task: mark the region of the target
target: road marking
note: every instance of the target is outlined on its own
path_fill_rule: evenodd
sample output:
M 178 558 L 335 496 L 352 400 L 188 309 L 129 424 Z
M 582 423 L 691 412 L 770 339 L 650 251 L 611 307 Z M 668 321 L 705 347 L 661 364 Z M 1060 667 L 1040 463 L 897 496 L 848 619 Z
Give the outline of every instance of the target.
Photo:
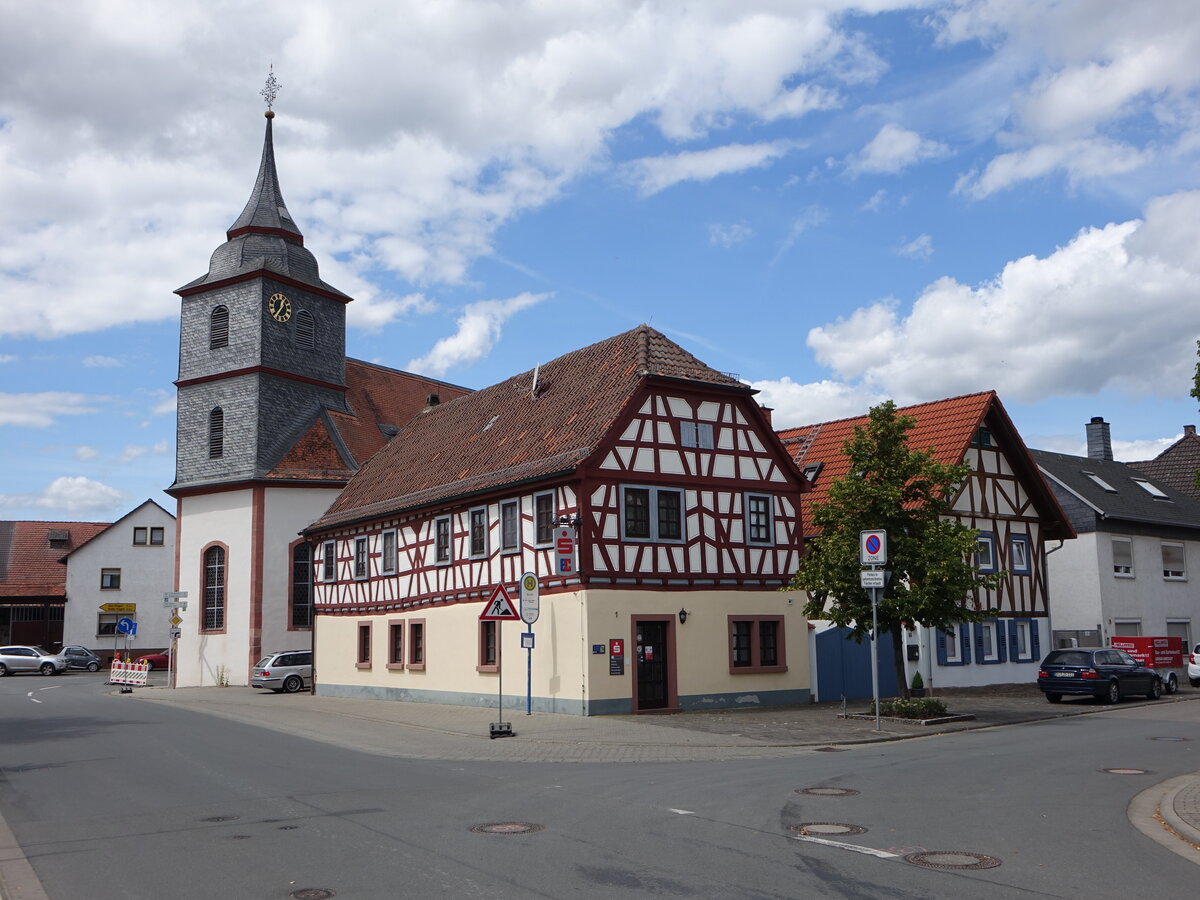
M 27 692 L 27 698 L 31 700 L 32 702 L 41 704 L 41 701 L 33 697 L 33 691 Z
M 691 811 L 681 809 L 671 808 L 667 808 L 672 812 L 681 815 L 694 815 L 695 813 Z
M 886 859 L 898 858 L 899 854 L 826 839 L 801 835 L 795 835 L 794 839 L 864 854 Z

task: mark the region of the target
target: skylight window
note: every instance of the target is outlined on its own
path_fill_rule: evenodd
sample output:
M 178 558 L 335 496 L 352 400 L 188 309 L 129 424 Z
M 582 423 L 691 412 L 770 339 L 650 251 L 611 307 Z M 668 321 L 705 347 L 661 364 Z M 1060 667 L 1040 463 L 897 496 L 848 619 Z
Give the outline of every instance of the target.
M 1167 494 L 1160 489 L 1156 485 L 1144 480 L 1134 478 L 1133 481 L 1153 497 L 1158 500 L 1170 500 Z
M 1083 474 L 1087 476 L 1093 482 L 1104 490 L 1111 493 L 1117 493 L 1116 489 L 1099 476 L 1090 472 L 1084 471 Z

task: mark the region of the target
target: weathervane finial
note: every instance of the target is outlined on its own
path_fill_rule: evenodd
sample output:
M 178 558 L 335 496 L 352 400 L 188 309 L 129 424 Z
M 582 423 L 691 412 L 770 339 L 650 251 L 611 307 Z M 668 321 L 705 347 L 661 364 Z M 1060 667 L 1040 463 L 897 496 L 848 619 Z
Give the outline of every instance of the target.
M 268 107 L 267 114 L 268 117 L 273 117 L 273 112 L 272 107 L 281 86 L 278 82 L 273 72 L 273 62 L 263 89 L 260 94 L 266 102 Z

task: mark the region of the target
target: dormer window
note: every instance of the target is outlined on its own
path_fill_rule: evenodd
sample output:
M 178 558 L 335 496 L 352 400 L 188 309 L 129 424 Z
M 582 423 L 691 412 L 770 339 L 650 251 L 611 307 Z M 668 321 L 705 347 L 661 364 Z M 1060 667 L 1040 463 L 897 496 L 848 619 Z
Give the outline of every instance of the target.
M 982 448 L 993 448 L 996 446 L 993 440 L 990 430 L 985 426 L 980 426 L 976 432 L 975 437 L 972 443 L 976 446 Z
M 819 462 L 814 462 L 803 467 L 803 474 L 807 481 L 811 484 L 815 483 L 816 478 L 823 467 L 823 463 Z
M 212 310 L 210 318 L 210 349 L 216 349 L 229 346 L 229 312 L 226 306 L 221 305 Z
M 1146 480 L 1134 478 L 1132 481 L 1157 500 L 1170 501 L 1170 497 L 1157 486 Z
M 1112 493 L 1117 493 L 1116 489 L 1099 476 L 1091 472 L 1085 471 L 1082 473 L 1094 483 L 1107 492 Z

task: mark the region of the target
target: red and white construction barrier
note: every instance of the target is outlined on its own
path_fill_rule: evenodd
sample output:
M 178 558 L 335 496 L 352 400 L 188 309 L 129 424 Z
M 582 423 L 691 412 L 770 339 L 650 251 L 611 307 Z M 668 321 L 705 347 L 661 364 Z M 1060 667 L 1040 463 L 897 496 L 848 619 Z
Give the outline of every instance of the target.
M 113 684 L 140 686 L 146 686 L 150 666 L 113 660 L 109 682 Z

